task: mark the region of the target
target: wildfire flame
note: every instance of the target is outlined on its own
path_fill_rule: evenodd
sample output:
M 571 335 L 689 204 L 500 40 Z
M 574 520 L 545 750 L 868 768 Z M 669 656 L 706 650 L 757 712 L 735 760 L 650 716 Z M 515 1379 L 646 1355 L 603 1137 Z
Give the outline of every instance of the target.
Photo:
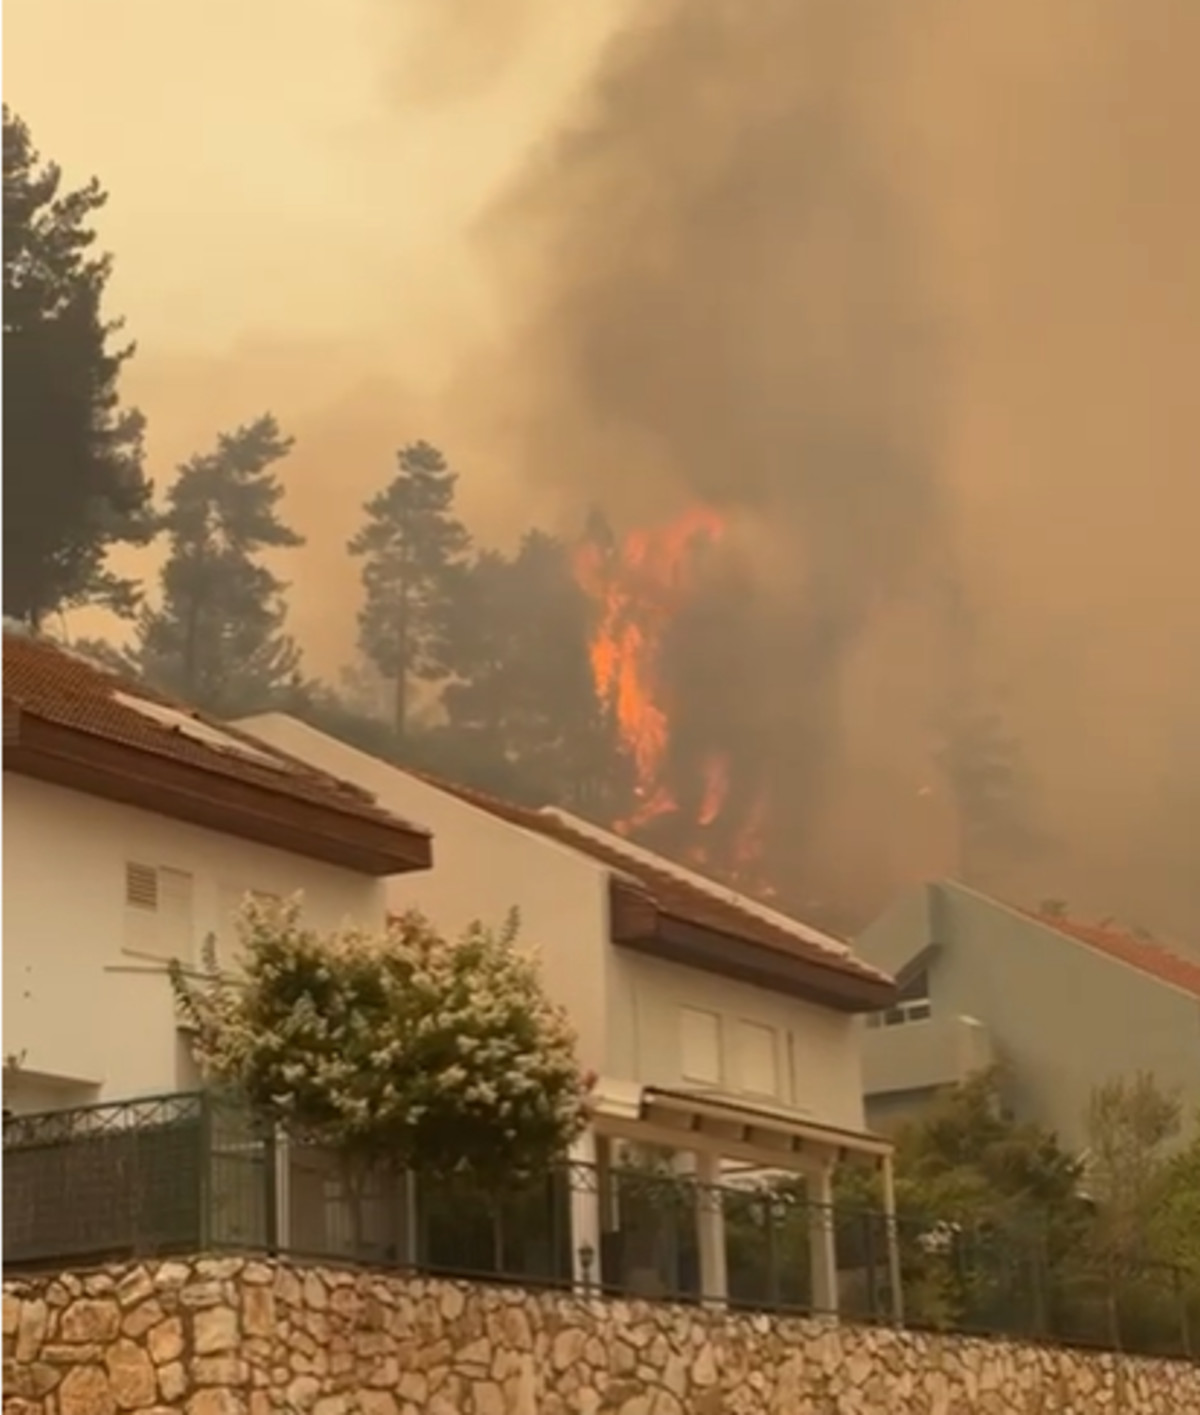
M 632 530 L 618 546 L 602 547 L 590 542 L 582 547 L 577 560 L 578 581 L 597 604 L 599 613 L 589 652 L 597 697 L 614 715 L 618 733 L 634 769 L 638 807 L 626 825 L 630 829 L 677 809 L 677 803 L 663 772 L 671 730 L 661 671 L 661 656 L 665 637 L 680 608 L 687 602 L 693 583 L 692 570 L 697 549 L 720 541 L 725 529 L 721 516 L 710 508 L 694 507 L 667 525 Z M 715 819 L 728 788 L 728 762 L 714 758 L 706 770 L 704 817 Z
M 722 517 L 712 508 L 694 507 L 667 524 L 634 530 L 618 542 L 590 538 L 578 549 L 576 577 L 596 607 L 595 627 L 589 650 L 597 700 L 611 713 L 635 779 L 635 808 L 615 828 L 622 833 L 636 832 L 661 818 L 673 817 L 673 851 L 693 866 L 724 876 L 732 885 L 767 898 L 776 893 L 762 877 L 762 846 L 769 800 L 765 788 L 748 796 L 743 781 L 734 811 L 733 763 L 728 751 L 714 747 L 690 763 L 671 757 L 673 707 L 665 675 L 662 657 L 672 625 L 700 589 L 696 572 L 700 552 L 721 542 L 726 530 Z M 667 768 L 678 778 L 693 772 L 695 791 L 687 790 L 688 810 L 683 812 Z

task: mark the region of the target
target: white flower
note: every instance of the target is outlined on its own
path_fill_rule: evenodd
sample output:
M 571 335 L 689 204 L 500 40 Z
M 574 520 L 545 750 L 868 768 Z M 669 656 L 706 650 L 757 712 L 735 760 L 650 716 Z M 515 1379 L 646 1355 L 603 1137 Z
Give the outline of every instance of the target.
M 568 1018 L 542 992 L 536 962 L 514 949 L 514 921 L 497 933 L 474 924 L 458 941 L 446 941 L 417 913 L 392 922 L 381 938 L 350 929 L 323 938 L 303 929 L 299 902 L 251 901 L 243 911 L 244 976 L 233 986 L 214 973 L 200 986 L 172 973 L 180 1005 L 195 1030 L 197 1055 L 209 1076 L 241 1088 L 257 1110 L 321 1143 L 448 1170 L 470 1167 L 511 1171 L 536 1166 L 567 1147 L 582 1123 L 584 1094 Z

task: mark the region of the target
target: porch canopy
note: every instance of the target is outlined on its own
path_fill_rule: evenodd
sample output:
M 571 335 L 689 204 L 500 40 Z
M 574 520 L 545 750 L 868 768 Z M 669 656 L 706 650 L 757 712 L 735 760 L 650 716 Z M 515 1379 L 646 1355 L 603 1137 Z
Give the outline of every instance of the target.
M 812 1173 L 831 1164 L 857 1160 L 878 1163 L 892 1155 L 892 1144 L 882 1136 L 824 1125 L 796 1111 L 736 1101 L 724 1095 L 704 1090 L 679 1090 L 610 1082 L 597 1084 L 592 1111 L 595 1132 L 631 1142 L 665 1146 L 696 1152 L 714 1152 L 720 1157 L 757 1167 Z
M 708 1091 L 678 1090 L 603 1079 L 592 1090 L 591 1125 L 577 1147 L 573 1158 L 592 1166 L 601 1177 L 611 1164 L 613 1141 L 662 1148 L 687 1159 L 701 1191 L 697 1212 L 702 1292 L 707 1299 L 722 1302 L 727 1296 L 724 1226 L 719 1186 L 732 1178 L 731 1170 L 767 1175 L 788 1172 L 804 1177 L 810 1201 L 813 1306 L 824 1315 L 835 1315 L 838 1307 L 838 1274 L 833 1207 L 833 1173 L 840 1163 L 869 1165 L 881 1172 L 893 1317 L 902 1320 L 891 1142 L 881 1136 L 822 1124 L 795 1111 L 744 1102 Z M 596 1254 L 601 1250 L 602 1208 L 597 1184 L 575 1195 L 572 1208 L 576 1250 Z M 590 1283 L 590 1273 L 576 1275 Z

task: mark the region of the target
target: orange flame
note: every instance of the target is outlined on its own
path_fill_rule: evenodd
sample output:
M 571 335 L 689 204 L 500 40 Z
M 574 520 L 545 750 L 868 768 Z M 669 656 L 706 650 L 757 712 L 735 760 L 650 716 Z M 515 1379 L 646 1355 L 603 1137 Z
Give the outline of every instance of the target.
M 720 540 L 725 526 L 713 509 L 697 506 L 666 526 L 632 531 L 620 546 L 608 552 L 591 543 L 581 549 L 575 568 L 580 585 L 598 604 L 600 613 L 590 652 L 593 679 L 599 699 L 613 711 L 622 743 L 633 765 L 639 806 L 627 825 L 630 829 L 676 809 L 676 802 L 661 775 L 671 734 L 660 668 L 660 657 L 666 633 L 689 593 L 692 558 L 699 546 Z M 715 774 L 705 796 L 716 801 L 712 817 L 719 810 L 725 787 L 718 789 Z
M 728 794 L 730 778 L 730 766 L 728 757 L 723 753 L 716 753 L 709 756 L 704 763 L 704 790 L 697 824 L 704 826 L 711 825 L 720 814 Z
M 732 854 L 731 883 L 745 892 L 763 899 L 770 899 L 777 896 L 777 891 L 771 883 L 761 877 L 764 841 L 769 805 L 769 790 L 764 787 L 754 799 L 753 805 L 742 822 L 735 841 Z

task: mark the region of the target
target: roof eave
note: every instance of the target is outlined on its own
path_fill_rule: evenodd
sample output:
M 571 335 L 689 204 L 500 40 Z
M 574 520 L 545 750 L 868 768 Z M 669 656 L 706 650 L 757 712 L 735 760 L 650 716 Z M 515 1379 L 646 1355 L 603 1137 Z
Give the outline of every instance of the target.
M 612 943 L 640 953 L 853 1015 L 872 1012 L 893 1004 L 898 991 L 893 981 L 852 967 L 840 966 L 835 958 L 826 963 L 805 959 L 750 939 L 737 937 L 661 911 L 644 889 L 613 876 L 610 892 L 610 922 Z
M 37 718 L 24 711 L 11 726 L 6 703 L 5 770 L 295 854 L 377 879 L 432 867 L 431 835 L 398 821 L 377 820 L 186 763 Z

